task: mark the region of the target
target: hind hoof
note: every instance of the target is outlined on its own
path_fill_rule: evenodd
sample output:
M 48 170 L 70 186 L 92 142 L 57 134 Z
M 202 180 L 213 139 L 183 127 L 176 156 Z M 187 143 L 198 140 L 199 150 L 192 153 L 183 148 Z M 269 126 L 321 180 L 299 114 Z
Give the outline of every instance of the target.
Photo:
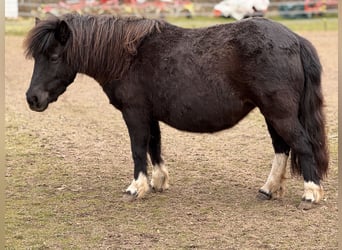
M 257 197 L 259 200 L 270 200 L 272 199 L 272 195 L 271 193 L 267 193 L 267 192 L 260 189 L 258 192 Z
M 161 166 L 155 166 L 153 167 L 151 184 L 150 185 L 153 191 L 156 192 L 162 192 L 168 189 L 169 187 L 169 176 L 167 168 L 163 165 L 159 165 Z
M 322 185 L 314 183 L 315 182 L 310 181 L 308 182 L 304 182 L 304 193 L 302 197 L 302 201 L 309 201 L 316 204 L 323 198 L 323 195 L 324 193 Z
M 302 200 L 300 204 L 298 205 L 298 209 L 303 210 L 309 210 L 317 207 L 319 205 L 311 200 Z

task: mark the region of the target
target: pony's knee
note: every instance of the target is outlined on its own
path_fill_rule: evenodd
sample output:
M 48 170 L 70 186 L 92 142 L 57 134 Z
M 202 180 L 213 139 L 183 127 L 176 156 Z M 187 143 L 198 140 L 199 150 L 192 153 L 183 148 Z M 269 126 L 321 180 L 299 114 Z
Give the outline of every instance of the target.
M 163 191 L 169 188 L 169 174 L 167 168 L 163 165 L 156 165 L 158 166 L 153 166 L 152 173 L 151 185 L 154 191 Z

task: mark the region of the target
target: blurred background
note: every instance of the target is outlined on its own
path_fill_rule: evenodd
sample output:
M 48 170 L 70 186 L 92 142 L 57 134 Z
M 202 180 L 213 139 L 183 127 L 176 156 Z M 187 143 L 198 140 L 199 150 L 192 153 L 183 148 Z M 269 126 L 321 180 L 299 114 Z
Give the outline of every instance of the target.
M 294 29 L 315 30 L 319 29 L 328 30 L 337 30 L 338 0 L 296 0 L 292 1 L 276 0 L 195 0 L 5 0 L 6 33 L 24 33 L 32 24 L 33 17 L 38 17 L 43 18 L 47 14 L 60 15 L 69 12 L 73 12 L 97 14 L 110 14 L 123 16 L 128 15 L 132 15 L 166 19 L 170 22 L 186 27 L 192 28 L 206 26 L 213 24 L 229 22 L 252 16 L 262 16 L 282 22 Z
M 338 0 L 301 0 L 293 1 L 275 0 L 271 1 L 267 0 L 225 0 L 221 1 L 217 0 L 5 0 L 6 8 L 5 16 L 10 18 L 25 17 L 29 17 L 51 13 L 57 15 L 72 11 L 76 11 L 82 13 L 126 15 L 139 15 L 152 17 L 179 16 L 184 16 L 190 18 L 194 16 L 202 16 L 231 17 L 238 19 L 250 16 L 281 16 L 285 18 L 311 18 L 314 16 L 324 16 L 332 14 L 337 14 Z

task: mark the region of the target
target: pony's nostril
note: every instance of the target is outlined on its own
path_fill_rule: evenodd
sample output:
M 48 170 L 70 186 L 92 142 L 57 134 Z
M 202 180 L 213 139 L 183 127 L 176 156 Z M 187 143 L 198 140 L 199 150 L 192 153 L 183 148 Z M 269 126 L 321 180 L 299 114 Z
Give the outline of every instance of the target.
M 37 106 L 38 102 L 38 97 L 36 96 L 29 96 L 28 98 L 27 96 L 27 101 L 30 106 Z

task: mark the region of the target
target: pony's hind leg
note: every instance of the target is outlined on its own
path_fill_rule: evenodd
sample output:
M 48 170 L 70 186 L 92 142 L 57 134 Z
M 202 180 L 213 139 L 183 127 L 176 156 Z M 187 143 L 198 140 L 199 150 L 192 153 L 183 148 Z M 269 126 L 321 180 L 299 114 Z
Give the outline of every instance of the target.
M 302 202 L 299 207 L 300 208 L 307 209 L 311 208 L 313 203 L 318 203 L 322 199 L 323 195 L 323 189 L 320 183 L 322 178 L 318 172 L 318 166 L 315 159 L 309 137 L 307 133 L 299 121 L 297 117 L 287 117 L 289 118 L 277 119 L 269 120 L 275 130 L 284 140 L 290 146 L 292 153 L 292 170 L 294 173 L 298 173 L 302 175 L 304 179 L 304 193 L 302 197 Z
M 266 119 L 267 127 L 272 139 L 272 142 L 275 153 L 270 174 L 269 175 L 266 182 L 259 191 L 258 198 L 263 199 L 282 198 L 284 194 L 285 190 L 285 182 L 286 176 L 285 178 L 287 160 L 289 155 L 290 148 L 274 129 L 270 123 Z
M 158 121 L 157 121 L 152 120 L 150 124 L 150 129 L 149 152 L 152 164 L 152 172 L 151 187 L 156 191 L 163 191 L 169 188 L 169 174 L 167 169 L 163 163 L 163 160 L 161 156 L 161 136 L 160 129 Z

